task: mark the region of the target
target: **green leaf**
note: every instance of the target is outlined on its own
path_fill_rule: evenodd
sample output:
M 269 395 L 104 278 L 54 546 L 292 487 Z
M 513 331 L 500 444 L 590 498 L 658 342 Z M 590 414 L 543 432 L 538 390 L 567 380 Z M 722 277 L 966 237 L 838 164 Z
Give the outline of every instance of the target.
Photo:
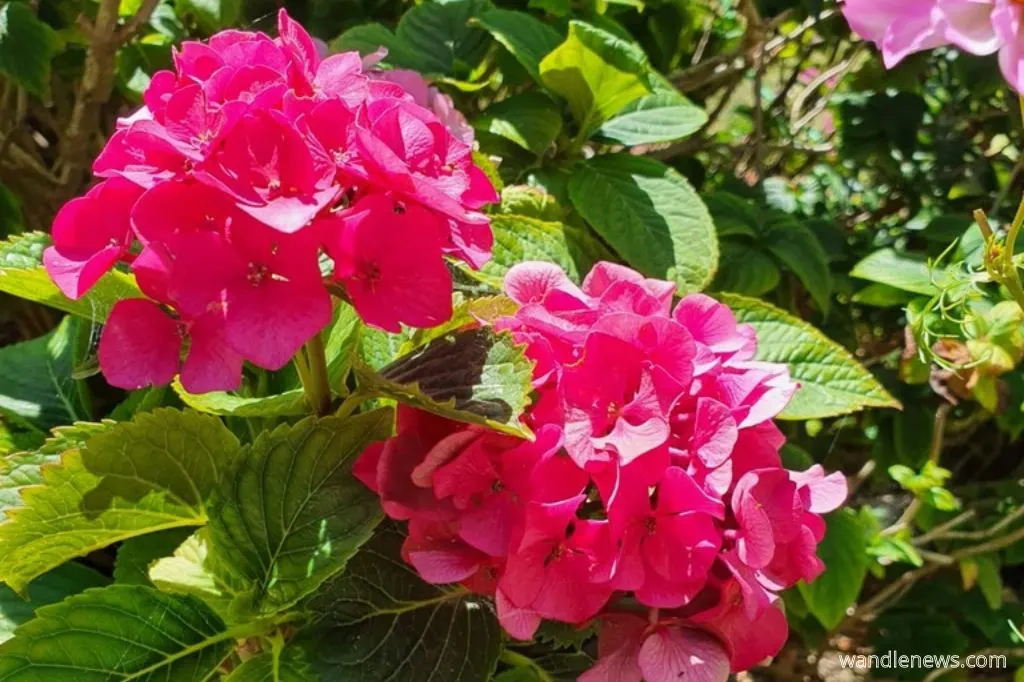
M 396 41 L 393 32 L 381 23 L 370 23 L 355 26 L 350 28 L 343 33 L 329 45 L 332 52 L 356 51 L 363 55 L 372 54 L 382 47 L 389 48 L 388 61 L 401 67 L 401 55 L 396 58 L 395 51 L 392 47 Z
M 50 241 L 49 235 L 38 231 L 14 236 L 0 244 L 0 291 L 36 302 L 97 322 L 105 321 L 113 305 L 119 300 L 126 298 L 138 298 L 143 296 L 131 274 L 115 270 L 103 276 L 86 295 L 74 301 L 65 297 L 51 280 L 42 265 L 42 253 Z
M 351 682 L 378 682 L 382 680 L 416 680 L 420 682 L 480 682 L 491 678 L 501 647 L 501 630 L 487 601 L 475 598 L 464 590 L 426 584 L 400 557 L 399 550 L 403 537 L 392 525 L 382 528 L 352 561 L 344 575 L 326 586 L 311 603 L 311 610 L 323 615 L 306 636 L 303 647 L 314 670 L 321 678 Z
M 715 291 L 728 291 L 754 297 L 761 296 L 775 289 L 781 281 L 781 271 L 772 259 L 754 246 L 729 240 L 725 240 L 720 243 L 720 267 L 710 288 Z
M 535 187 L 527 185 L 510 185 L 503 189 L 498 210 L 500 214 L 520 215 L 544 221 L 560 222 L 565 216 L 565 211 L 556 198 L 539 187 Z
M 363 54 L 371 53 L 384 46 L 388 51 L 385 61 L 392 65 L 425 73 L 450 76 L 470 72 L 482 59 L 490 41 L 487 34 L 469 22 L 489 7 L 488 0 L 426 0 L 403 13 L 394 33 L 378 23 L 360 25 L 349 29 L 331 44 L 335 51 L 356 50 Z
M 516 344 L 508 333 L 497 334 L 487 329 L 475 329 L 446 335 L 393 362 L 378 373 L 363 365 L 355 368 L 360 392 L 371 396 L 387 398 L 455 420 L 486 425 L 499 431 L 521 437 L 530 437 L 530 430 L 519 420 L 530 401 L 533 364 L 526 356 L 522 346 Z
M 39 610 L 36 618 L 16 629 L 14 638 L 0 646 L 0 678 L 6 682 L 88 682 L 162 680 L 169 682 L 200 682 L 210 679 L 216 669 L 231 651 L 234 636 L 208 607 L 197 599 L 163 594 L 151 588 L 125 585 L 112 586 L 89 590 Z
M 0 73 L 16 85 L 39 97 L 46 97 L 50 90 L 50 65 L 59 48 L 57 34 L 49 26 L 38 19 L 29 4 L 21 2 L 7 2 L 0 9 Z
M 42 480 L 42 465 L 58 462 L 65 451 L 82 447 L 89 437 L 110 427 L 114 422 L 105 422 L 101 424 L 79 422 L 72 425 L 54 428 L 51 435 L 37 450 L 13 453 L 0 461 L 0 522 L 6 518 L 6 510 L 24 505 L 20 494 L 22 488 L 40 484 Z
M 777 211 L 772 211 L 765 222 L 759 242 L 794 274 L 799 278 L 820 310 L 827 314 L 829 309 L 831 289 L 831 277 L 827 257 L 820 243 L 812 231 L 802 223 L 788 215 Z
M 812 584 L 798 583 L 798 587 L 812 614 L 828 629 L 832 629 L 842 621 L 849 606 L 856 600 L 866 576 L 869 559 L 866 549 L 865 532 L 856 514 L 851 509 L 842 509 L 826 517 L 827 534 L 818 547 L 818 554 L 825 565 L 825 570 Z
M 159 560 L 173 555 L 176 549 L 193 534 L 190 528 L 177 528 L 132 538 L 122 543 L 118 549 L 113 575 L 116 583 L 153 586 L 149 576 L 150 567 Z
M 203 32 L 209 34 L 237 24 L 240 18 L 242 6 L 242 0 L 176 0 L 176 7 L 179 14 L 194 18 Z
M 761 231 L 761 217 L 754 203 L 729 192 L 717 191 L 701 196 L 715 224 L 716 230 L 719 237 L 740 236 L 757 239 Z
M 902 307 L 915 298 L 915 294 L 884 284 L 872 283 L 853 294 L 851 300 L 858 304 L 877 307 Z
M 555 29 L 524 12 L 494 8 L 484 12 L 475 19 L 475 23 L 487 31 L 513 55 L 536 82 L 541 83 L 540 64 L 542 59 L 562 42 L 562 37 Z
M 268 651 L 246 661 L 225 678 L 223 682 L 317 682 L 317 678 L 312 674 L 307 663 L 302 656 L 300 651 L 293 647 L 286 647 L 281 651 Z
M 669 92 L 656 92 L 634 101 L 624 107 L 617 115 L 606 122 L 597 130 L 598 140 L 630 146 L 674 141 L 688 136 L 701 129 L 707 121 L 707 116 L 703 109 L 693 104 L 681 94 Z
M 225 474 L 239 450 L 238 440 L 214 417 L 164 408 L 138 416 L 133 422 L 118 424 L 90 437 L 83 449 L 66 451 L 59 466 L 45 467 L 42 474 L 42 485 L 25 488 L 20 491 L 24 508 L 8 511 L 8 520 L 0 526 L 0 546 L 4 546 L 5 558 L 0 565 L 0 578 L 20 594 L 32 579 L 70 559 L 135 536 L 176 527 L 203 525 L 207 520 L 206 499 Z
M 572 203 L 583 217 L 632 266 L 646 275 L 676 282 L 681 295 L 703 289 L 712 279 L 718 264 L 718 242 L 710 215 L 698 196 L 686 180 L 676 171 L 652 159 L 624 154 L 613 154 L 591 158 L 581 163 L 570 181 L 569 190 Z
M 476 128 L 507 139 L 537 156 L 542 156 L 559 135 L 562 127 L 562 115 L 556 104 L 547 96 L 538 92 L 525 92 L 508 98 L 488 107 L 483 116 L 473 123 Z
M 942 270 L 931 271 L 927 262 L 907 254 L 900 254 L 889 247 L 874 252 L 858 262 L 850 272 L 850 276 L 890 286 L 908 292 L 924 295 L 933 295 L 939 292 L 937 284 L 941 285 L 946 276 Z
M 638 47 L 607 32 L 579 21 L 572 21 L 565 41 L 546 56 L 540 63 L 540 75 L 543 85 L 566 100 L 585 137 L 603 123 L 622 111 L 626 106 L 651 92 L 647 79 L 648 65 L 642 51 Z
M 151 584 L 166 593 L 190 595 L 200 598 L 221 615 L 231 614 L 232 602 L 236 595 L 230 586 L 213 574 L 208 565 L 210 550 L 208 538 L 209 528 L 203 528 L 194 533 L 178 546 L 171 556 L 161 558 L 152 563 L 148 570 L 147 577 Z
M 779 418 L 799 420 L 830 417 L 856 412 L 866 407 L 884 407 L 901 408 L 900 403 L 887 392 L 868 370 L 863 367 L 848 351 L 809 324 L 763 301 L 732 294 L 720 294 L 721 300 L 732 309 L 740 323 L 752 324 L 757 334 L 757 360 L 787 364 L 794 380 L 800 383 L 800 387 Z
M 309 410 L 303 389 L 299 388 L 279 394 L 260 397 L 243 397 L 233 393 L 218 391 L 202 394 L 190 394 L 181 384 L 177 376 L 172 383 L 175 392 L 186 405 L 198 411 L 216 415 L 251 418 L 258 417 L 295 416 L 307 414 Z
M 216 560 L 209 568 L 226 584 L 232 585 L 236 592 L 246 592 L 238 606 L 243 610 L 271 613 L 283 610 L 314 591 L 320 584 L 343 569 L 347 561 L 369 537 L 381 518 L 378 498 L 351 475 L 351 464 L 371 443 L 391 436 L 394 416 L 388 408 L 345 419 L 337 417 L 308 418 L 293 426 L 283 425 L 259 437 L 239 461 L 239 468 L 221 487 L 212 504 L 209 540 Z
M 520 215 L 494 215 L 490 221 L 495 240 L 492 258 L 479 272 L 493 279 L 492 283 L 499 288 L 506 272 L 517 264 L 528 260 L 552 262 L 562 267 L 572 280 L 579 281 L 588 272 L 595 261 L 600 259 L 605 249 L 583 230 L 557 222 L 540 220 Z
M 73 348 L 78 327 L 73 318 L 65 318 L 56 329 L 36 339 L 0 348 L 0 412 L 44 431 L 52 426 L 73 421 L 78 418 L 81 407 L 72 373 L 73 359 Z
M 0 644 L 11 638 L 16 627 L 32 619 L 36 610 L 43 606 L 61 601 L 88 588 L 103 586 L 109 582 L 105 577 L 93 570 L 81 564 L 70 562 L 38 577 L 31 583 L 30 588 L 33 597 L 31 601 L 25 601 L 9 588 L 0 587 Z
M 978 568 L 977 584 L 989 607 L 993 610 L 999 610 L 1003 603 L 1003 584 L 1000 569 L 1000 562 L 997 554 L 985 554 L 974 558 Z

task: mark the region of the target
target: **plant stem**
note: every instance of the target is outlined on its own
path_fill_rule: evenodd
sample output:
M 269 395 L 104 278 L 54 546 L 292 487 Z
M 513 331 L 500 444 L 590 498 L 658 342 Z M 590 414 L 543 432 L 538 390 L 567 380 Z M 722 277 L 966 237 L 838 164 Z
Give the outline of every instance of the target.
M 306 367 L 307 376 L 303 380 L 303 385 L 315 413 L 320 417 L 330 412 L 331 402 L 331 395 L 324 344 L 320 333 L 316 333 L 307 343 L 305 347 L 306 359 L 308 363 Z M 302 372 L 300 368 L 300 377 Z
M 550 674 L 536 663 L 533 659 L 506 648 L 502 652 L 500 656 L 500 660 L 505 663 L 516 668 L 528 668 L 532 670 L 541 681 L 546 682 L 555 682 Z

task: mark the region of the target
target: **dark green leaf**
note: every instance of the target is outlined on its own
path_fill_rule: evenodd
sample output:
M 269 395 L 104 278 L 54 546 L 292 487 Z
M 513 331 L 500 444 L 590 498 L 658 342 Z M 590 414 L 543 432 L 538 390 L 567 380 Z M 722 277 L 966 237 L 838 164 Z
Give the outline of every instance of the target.
M 475 20 L 477 24 L 486 30 L 518 60 L 536 82 L 541 83 L 540 66 L 541 60 L 562 42 L 562 37 L 550 26 L 523 12 L 494 8 L 481 13 Z
M 710 215 L 688 182 L 676 171 L 652 159 L 624 154 L 611 154 L 590 159 L 581 163 L 570 181 L 569 189 L 572 202 L 581 215 L 618 251 L 629 264 L 646 275 L 676 281 L 680 295 L 701 290 L 711 281 L 718 265 L 718 242 Z
M 475 127 L 511 141 L 538 156 L 542 156 L 558 136 L 562 127 L 562 115 L 558 107 L 549 97 L 537 92 L 526 92 L 508 98 L 488 107 L 483 116 L 473 123 Z
M 827 528 L 826 535 L 818 547 L 818 554 L 825 565 L 825 571 L 811 584 L 799 583 L 798 587 L 807 604 L 810 611 L 826 628 L 834 628 L 845 616 L 846 610 L 856 599 L 866 576 L 869 559 L 866 549 L 865 531 L 853 510 L 843 509 L 830 515 L 826 520 Z
M 482 682 L 488 680 L 495 667 L 502 641 L 500 628 L 488 602 L 474 597 L 461 589 L 440 587 L 426 583 L 400 557 L 398 550 L 404 537 L 391 525 L 382 528 L 351 562 L 345 574 L 328 585 L 313 601 L 311 608 L 322 616 L 304 637 L 304 648 L 312 666 L 322 679 L 335 679 L 350 682 L 379 682 L 383 680 L 415 680 L 419 682 Z
M 0 412 L 44 431 L 55 425 L 70 422 L 80 418 L 82 409 L 77 392 L 76 381 L 72 378 L 73 348 L 78 327 L 75 319 L 65 318 L 56 329 L 36 339 L 0 348 Z
M 176 0 L 176 7 L 179 13 L 193 18 L 204 32 L 209 34 L 234 25 L 238 22 L 241 12 L 241 0 Z
M 496 334 L 486 329 L 475 329 L 444 336 L 388 365 L 377 373 L 364 366 L 356 368 L 360 391 L 368 395 L 391 399 L 455 420 L 484 424 L 501 431 L 522 437 L 529 436 L 529 429 L 519 421 L 530 400 L 533 363 L 525 357 L 523 347 L 514 343 L 508 334 Z
M 8 588 L 0 586 L 0 643 L 10 639 L 16 627 L 32 619 L 36 610 L 43 606 L 61 601 L 88 588 L 103 586 L 109 582 L 105 577 L 90 568 L 74 562 L 69 562 L 35 579 L 29 586 L 33 598 L 28 602 Z
M 223 682 L 318 682 L 318 678 L 314 676 L 300 652 L 295 647 L 286 647 L 281 651 L 268 651 L 246 661 L 225 678 Z
M 225 583 L 244 593 L 242 610 L 273 613 L 290 606 L 316 589 L 323 581 L 338 573 L 381 520 L 378 498 L 351 475 L 351 464 L 373 442 L 390 436 L 393 426 L 393 412 L 384 408 L 347 419 L 336 417 L 306 419 L 293 426 L 283 425 L 268 433 L 262 433 L 239 461 L 239 468 L 223 483 L 211 505 L 209 541 L 215 561 L 208 566 Z
M 28 3 L 20 2 L 6 2 L 0 9 L 0 72 L 14 84 L 39 97 L 45 97 L 50 91 L 50 63 L 58 50 L 59 42 L 56 34 L 49 26 L 38 19 Z
M 128 539 L 119 546 L 113 575 L 116 582 L 120 584 L 152 585 L 149 575 L 150 567 L 160 559 L 172 556 L 175 550 L 193 534 L 190 528 L 176 528 Z
M 710 289 L 717 291 L 727 291 L 755 297 L 761 296 L 775 289 L 780 284 L 781 274 L 779 268 L 771 258 L 754 246 L 729 240 L 720 242 L 721 256 L 721 264 Z
M 765 221 L 761 239 L 766 249 L 776 257 L 788 269 L 799 278 L 821 311 L 826 314 L 829 310 L 831 287 L 831 277 L 826 255 L 814 234 L 801 222 L 781 212 L 772 212 Z
M 202 682 L 209 679 L 232 648 L 233 636 L 215 614 L 198 599 L 163 594 L 151 588 L 125 585 L 112 586 L 89 590 L 39 610 L 37 617 L 18 628 L 14 637 L 0 646 L 0 678 L 6 682 L 106 682 L 114 680 L 164 680 L 168 682 Z

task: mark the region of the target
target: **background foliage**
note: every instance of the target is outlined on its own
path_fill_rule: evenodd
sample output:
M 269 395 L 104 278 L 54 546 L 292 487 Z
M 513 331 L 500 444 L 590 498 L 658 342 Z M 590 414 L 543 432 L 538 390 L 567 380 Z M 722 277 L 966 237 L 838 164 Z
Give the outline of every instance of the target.
M 366 329 L 343 307 L 325 335 L 329 375 L 339 401 L 354 387 L 381 406 L 352 418 L 312 419 L 294 371 L 250 372 L 241 392 L 192 396 L 179 387 L 118 393 L 96 376 L 95 341 L 112 302 L 136 290 L 130 275 L 113 272 L 80 302 L 64 300 L 39 265 L 55 209 L 88 186 L 88 166 L 117 117 L 135 108 L 151 73 L 169 64 L 174 43 L 232 26 L 268 30 L 279 3 L 268 0 L 10 0 L 0 7 L 0 289 L 0 578 L 0 641 L 25 624 L 0 654 L 0 680 L 51 680 L 68 666 L 93 670 L 94 679 L 207 679 L 219 670 L 228 680 L 415 679 L 426 669 L 442 680 L 573 680 L 595 655 L 592 633 L 550 628 L 532 645 L 507 647 L 485 603 L 422 583 L 396 557 L 397 530 L 384 525 L 358 554 L 380 518 L 376 500 L 346 473 L 356 452 L 390 433 L 389 404 L 396 400 L 519 434 L 529 367 L 507 340 L 464 335 L 438 344 L 472 317 L 501 308 L 496 295 L 504 271 L 523 259 L 553 260 L 578 279 L 597 259 L 621 259 L 648 275 L 674 280 L 682 293 L 708 289 L 759 330 L 761 359 L 787 363 L 803 387 L 786 412 L 786 466 L 802 469 L 815 461 L 848 474 L 852 492 L 847 509 L 831 516 L 821 553 L 828 570 L 817 582 L 787 594 L 790 642 L 774 663 L 751 674 L 768 679 L 842 679 L 837 654 L 895 650 L 907 654 L 992 652 L 1008 656 L 1009 669 L 969 674 L 1006 680 L 1023 661 L 1024 465 L 1019 438 L 1024 431 L 1023 312 L 985 273 L 986 241 L 969 214 L 982 207 L 997 230 L 1009 221 L 1024 189 L 1022 131 L 1016 98 L 1000 78 L 995 61 L 944 50 L 914 56 L 887 73 L 871 48 L 851 37 L 836 6 L 819 0 L 467 0 L 295 0 L 282 4 L 333 50 L 388 50 L 385 65 L 419 70 L 451 96 L 477 132 L 479 157 L 503 192 L 494 213 L 495 259 L 479 273 L 462 272 L 456 320 L 442 329 L 392 336 Z M 901 670 L 898 679 L 964 678 L 966 671 Z M 464 376 L 434 376 L 432 366 L 476 362 Z M 267 487 L 268 473 L 290 472 L 290 485 Z

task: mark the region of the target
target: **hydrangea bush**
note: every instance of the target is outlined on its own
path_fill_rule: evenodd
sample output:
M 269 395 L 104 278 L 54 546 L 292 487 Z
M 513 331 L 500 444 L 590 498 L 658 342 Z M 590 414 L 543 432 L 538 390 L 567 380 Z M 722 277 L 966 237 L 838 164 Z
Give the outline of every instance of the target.
M 79 387 L 58 397 L 75 418 L 37 428 L 0 466 L 0 582 L 31 605 L 0 631 L 0 681 L 76 680 L 276 681 L 627 682 L 719 681 L 771 661 L 786 645 L 796 610 L 833 624 L 836 598 L 813 592 L 819 575 L 843 570 L 836 547 L 851 533 L 847 478 L 783 450 L 796 425 L 900 404 L 847 350 L 792 313 L 755 297 L 740 278 L 702 294 L 729 267 L 743 267 L 726 238 L 756 229 L 791 244 L 807 231 L 726 194 L 700 198 L 680 172 L 644 154 L 653 146 L 678 143 L 709 122 L 612 24 L 574 19 L 556 30 L 524 12 L 482 6 L 473 16 L 456 15 L 460 3 L 423 3 L 394 29 L 357 25 L 327 50 L 282 9 L 274 33 L 229 29 L 173 46 L 169 68 L 149 73 L 139 108 L 118 118 L 92 161 L 92 182 L 57 210 L 50 234 L 26 233 L 1 244 L 0 289 L 70 313 L 46 342 L 73 349 L 74 368 L 45 364 Z M 817 315 L 828 315 L 830 286 L 815 279 L 823 254 L 808 247 L 812 266 L 782 249 L 778 258 Z M 858 18 L 865 34 L 897 52 L 876 11 Z M 96 410 L 83 378 L 96 374 L 103 401 L 115 396 L 110 410 Z M 487 105 L 471 124 L 459 109 L 472 95 Z M 111 8 L 118 31 L 139 28 Z M 408 67 L 423 58 L 433 84 Z

